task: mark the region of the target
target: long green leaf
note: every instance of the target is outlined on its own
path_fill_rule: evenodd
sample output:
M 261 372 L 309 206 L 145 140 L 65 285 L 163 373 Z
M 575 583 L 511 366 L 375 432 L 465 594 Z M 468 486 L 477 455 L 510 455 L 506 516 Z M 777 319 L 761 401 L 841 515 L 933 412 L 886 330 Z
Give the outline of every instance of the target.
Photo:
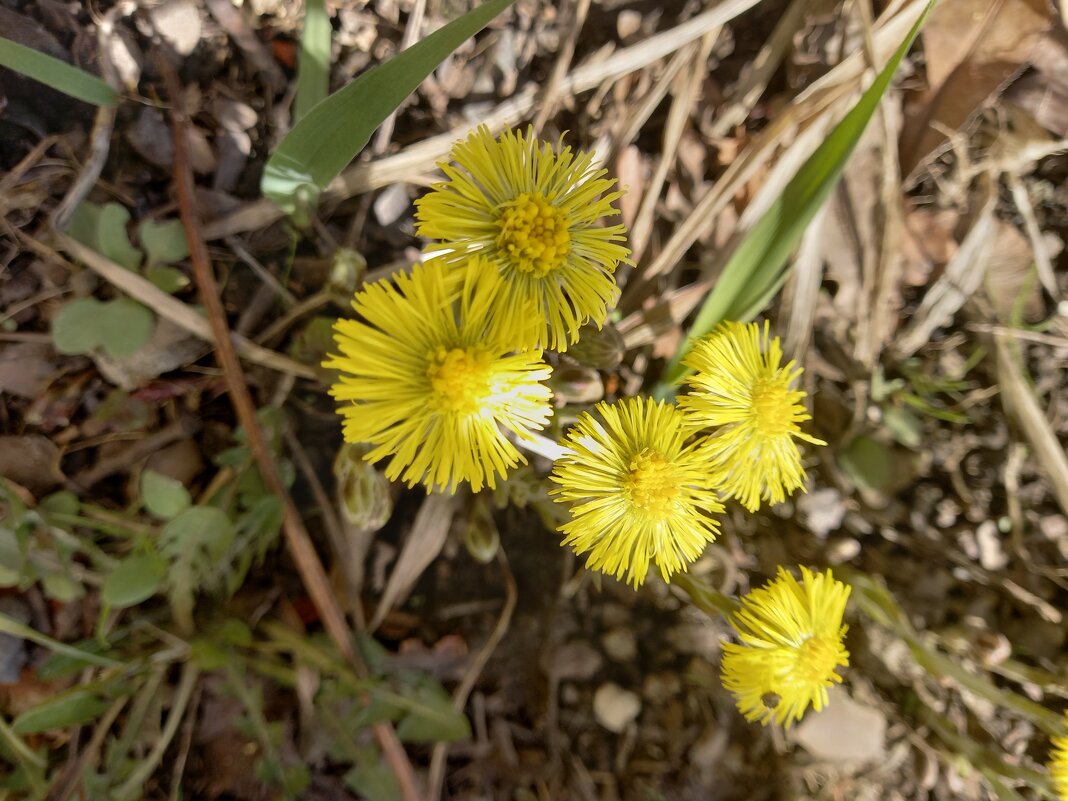
M 297 123 L 316 105 L 328 96 L 331 53 L 331 27 L 324 0 L 305 0 L 305 17 L 302 31 L 300 56 L 298 64 L 297 89 L 294 106 L 294 119 Z
M 114 106 L 118 100 L 118 95 L 106 82 L 91 74 L 55 58 L 7 39 L 0 37 L 0 65 L 38 81 L 72 97 L 97 106 Z
M 891 82 L 893 76 L 934 6 L 932 0 L 912 28 L 901 45 L 861 98 L 805 163 L 766 212 L 748 232 L 732 254 L 715 286 L 706 299 L 678 352 L 665 371 L 661 387 L 662 395 L 687 372 L 681 363 L 694 340 L 708 333 L 723 320 L 755 316 L 784 279 L 787 262 L 809 224 L 839 179 L 847 162 Z
M 511 5 L 515 0 L 488 0 L 478 7 L 449 23 L 381 65 L 365 73 L 312 108 L 285 137 L 267 162 L 261 184 L 262 193 L 291 215 L 305 205 L 313 205 L 324 188 L 365 146 L 374 130 L 410 95 L 433 69 L 464 41 L 477 33 L 497 15 Z
M 28 640 L 48 648 L 56 653 L 90 664 L 106 667 L 123 667 L 123 663 L 59 642 L 30 627 L 20 623 L 7 615 L 0 613 L 0 633 Z

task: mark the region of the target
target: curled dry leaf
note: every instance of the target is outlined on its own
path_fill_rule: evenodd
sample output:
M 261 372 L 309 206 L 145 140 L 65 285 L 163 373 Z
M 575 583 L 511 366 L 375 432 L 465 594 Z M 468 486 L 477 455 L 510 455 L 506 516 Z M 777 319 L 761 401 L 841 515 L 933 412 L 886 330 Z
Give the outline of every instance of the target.
M 909 174 L 946 140 L 945 130 L 957 130 L 982 109 L 989 98 L 997 96 L 1028 64 L 1033 48 L 1052 23 L 1051 10 L 1046 0 L 1004 0 L 994 3 L 987 0 L 942 0 L 936 7 L 922 32 L 927 68 L 928 89 L 919 102 L 907 110 L 908 119 L 901 142 L 902 174 Z

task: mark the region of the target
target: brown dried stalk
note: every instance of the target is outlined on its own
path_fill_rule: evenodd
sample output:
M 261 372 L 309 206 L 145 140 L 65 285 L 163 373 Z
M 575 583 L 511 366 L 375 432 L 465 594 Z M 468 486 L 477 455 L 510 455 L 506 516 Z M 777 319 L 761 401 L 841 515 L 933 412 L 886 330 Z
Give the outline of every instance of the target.
M 355 648 L 345 619 L 331 590 L 327 576 L 293 501 L 282 481 L 256 414 L 256 410 L 232 342 L 218 287 L 214 277 L 205 242 L 200 230 L 201 223 L 196 204 L 193 176 L 186 137 L 189 121 L 182 106 L 182 92 L 174 69 L 162 59 L 158 59 L 171 105 L 174 145 L 174 168 L 180 215 L 188 243 L 198 293 L 211 325 L 215 350 L 238 421 L 247 433 L 248 443 L 269 490 L 284 502 L 283 528 L 287 545 L 303 582 L 329 634 L 343 657 L 361 678 L 368 677 L 368 670 Z M 382 752 L 396 776 L 405 801 L 420 801 L 412 766 L 391 725 L 387 721 L 373 725 L 373 730 Z

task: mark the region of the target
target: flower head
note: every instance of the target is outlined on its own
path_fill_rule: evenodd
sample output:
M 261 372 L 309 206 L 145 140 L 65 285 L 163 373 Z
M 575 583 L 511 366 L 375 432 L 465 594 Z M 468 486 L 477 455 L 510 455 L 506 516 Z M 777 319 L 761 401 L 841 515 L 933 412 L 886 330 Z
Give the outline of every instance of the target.
M 1061 801 L 1068 801 L 1068 736 L 1051 738 L 1052 749 L 1050 753 L 1049 768 L 1054 790 Z M 1064 720 L 1068 725 L 1068 714 Z
M 748 720 L 789 725 L 801 718 L 810 705 L 818 711 L 828 703 L 827 688 L 842 681 L 835 668 L 848 665 L 848 653 L 842 643 L 848 627 L 841 622 L 851 588 L 834 579 L 830 570 L 817 575 L 802 566 L 800 583 L 781 566 L 777 577 L 764 587 L 752 591 L 741 599 L 742 607 L 730 620 L 741 642 L 725 644 L 722 662 L 723 684 L 734 696 L 740 710 Z
M 715 495 L 708 458 L 696 444 L 686 444 L 692 430 L 676 407 L 650 399 L 628 398 L 612 404 L 600 403 L 596 408 L 603 422 L 585 412 L 567 435 L 568 453 L 556 461 L 550 480 L 561 486 L 551 491 L 557 501 L 571 503 L 571 519 L 559 528 L 566 536 L 563 544 L 572 546 L 578 554 L 589 553 L 587 567 L 621 578 L 624 574 L 635 588 L 644 581 L 652 560 L 667 580 L 699 557 L 707 543 L 715 539 L 719 523 L 711 516 L 724 510 Z
M 538 351 L 509 355 L 510 346 L 486 332 L 486 317 L 499 280 L 495 268 L 477 257 L 464 272 L 454 272 L 431 266 L 415 266 L 411 272 L 368 285 L 356 294 L 352 305 L 363 320 L 339 320 L 335 325 L 335 339 L 340 353 L 323 364 L 342 373 L 330 392 L 340 404 L 346 442 L 366 442 L 372 446 L 365 458 L 374 463 L 390 455 L 386 477 L 453 491 L 459 482 L 469 481 L 476 492 L 485 484 L 492 488 L 507 469 L 524 460 L 502 429 L 522 437 L 545 426 L 550 416 L 550 390 L 542 383 L 551 373 Z
M 811 419 L 801 402 L 806 393 L 791 387 L 803 371 L 792 360 L 782 367 L 783 355 L 778 337 L 771 339 L 768 325 L 728 322 L 720 325 L 709 335 L 697 342 L 683 362 L 697 372 L 687 379 L 691 392 L 679 398 L 680 405 L 699 426 L 716 428 L 707 439 L 707 446 L 716 463 L 724 495 L 737 498 L 749 511 L 757 511 L 762 499 L 773 503 L 783 502 L 787 494 L 803 487 L 805 476 L 796 439 L 823 446 L 827 444 L 801 431 L 798 424 Z
M 516 349 L 549 347 L 560 351 L 577 340 L 579 327 L 589 320 L 600 327 L 619 295 L 613 272 L 620 261 L 625 261 L 630 252 L 622 243 L 625 233 L 622 225 L 599 227 L 598 220 L 620 213 L 611 204 L 623 193 L 613 190 L 615 181 L 605 178 L 606 170 L 593 167 L 593 153 L 574 153 L 559 142 L 555 152 L 548 143 L 539 144 L 531 129 L 525 134 L 508 130 L 495 139 L 484 125 L 452 149 L 453 164 L 439 164 L 448 179 L 417 202 L 418 234 L 443 241 L 449 252 L 439 258 L 453 265 L 474 253 L 482 254 L 497 266 L 505 280 L 492 319 L 513 326 L 521 319 L 527 322 L 522 337 L 514 343 Z M 522 317 L 523 310 L 532 305 L 536 313 Z

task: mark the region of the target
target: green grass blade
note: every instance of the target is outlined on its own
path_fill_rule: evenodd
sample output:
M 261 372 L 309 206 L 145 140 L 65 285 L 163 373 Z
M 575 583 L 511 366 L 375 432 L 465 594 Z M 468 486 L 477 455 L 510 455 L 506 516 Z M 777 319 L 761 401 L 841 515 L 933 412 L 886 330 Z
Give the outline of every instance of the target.
M 0 65 L 45 84 L 72 97 L 97 106 L 114 106 L 118 101 L 118 94 L 102 79 L 53 57 L 4 38 L 0 37 Z
M 331 43 L 332 31 L 324 0 L 306 0 L 299 61 L 294 112 L 294 121 L 299 122 L 317 104 L 328 96 L 331 55 Z
M 54 652 L 86 663 L 108 668 L 123 667 L 122 663 L 106 657 L 88 652 L 55 640 L 32 628 L 23 624 L 0 612 L 0 632 L 17 638 L 25 639 L 47 648 Z
M 901 45 L 861 98 L 805 163 L 767 211 L 747 233 L 730 258 L 715 286 L 706 299 L 678 352 L 666 369 L 661 383 L 669 385 L 676 383 L 687 372 L 680 362 L 694 340 L 710 332 L 721 321 L 729 319 L 746 319 L 755 315 L 771 297 L 785 278 L 788 260 L 807 227 L 839 179 L 848 160 L 889 85 L 893 76 L 934 6 L 932 1 L 916 22 Z
M 312 204 L 324 188 L 365 146 L 374 130 L 411 94 L 431 71 L 464 41 L 478 32 L 496 16 L 510 6 L 515 0 L 488 0 L 478 7 L 449 23 L 381 65 L 365 73 L 312 108 L 285 137 L 267 162 L 261 184 L 262 193 L 291 215 L 305 204 Z

